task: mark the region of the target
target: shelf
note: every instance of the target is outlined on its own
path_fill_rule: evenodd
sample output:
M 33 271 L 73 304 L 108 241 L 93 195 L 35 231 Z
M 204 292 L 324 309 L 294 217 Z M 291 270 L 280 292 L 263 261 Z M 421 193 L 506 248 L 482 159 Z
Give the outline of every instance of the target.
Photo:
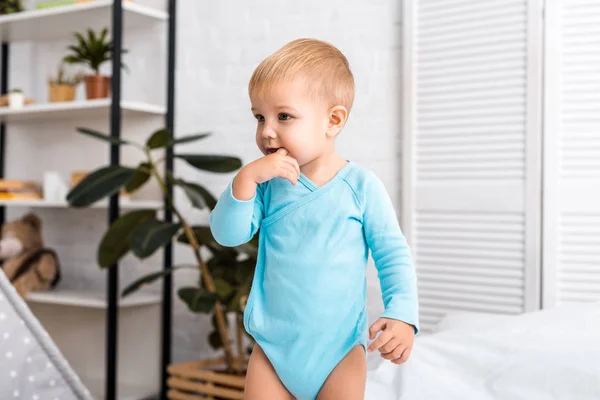
M 27 295 L 24 299 L 29 303 L 54 305 L 63 306 L 70 306 L 97 309 L 105 309 L 107 306 L 106 293 L 98 291 L 78 291 L 70 290 L 56 289 L 43 292 L 33 292 Z M 119 298 L 119 308 L 136 307 L 159 304 L 161 300 L 161 296 L 137 292 L 124 298 Z
M 0 16 L 0 40 L 5 41 L 46 40 L 64 38 L 70 38 L 74 32 L 81 32 L 90 27 L 96 30 L 106 26 L 110 27 L 112 19 L 112 8 L 113 0 L 95 0 L 90 2 L 38 10 L 29 10 L 17 13 Z M 168 20 L 168 13 L 149 7 L 129 2 L 123 2 L 123 30 L 144 26 L 153 22 L 164 21 Z
M 156 391 L 150 388 L 128 384 L 119 381 L 118 386 L 118 394 L 117 396 L 118 400 L 141 400 L 153 398 L 157 395 Z M 82 376 L 81 378 L 83 383 L 90 391 L 94 398 L 98 399 L 102 399 L 106 398 L 104 394 L 105 388 L 103 380 L 89 378 Z
M 7 107 L 0 107 L 0 120 L 4 122 L 24 122 L 40 120 L 81 118 L 109 118 L 110 112 L 111 98 L 107 99 L 99 99 L 69 102 L 47 103 L 35 104 L 27 105 L 20 109 L 11 109 Z M 165 107 L 141 102 L 121 101 L 122 117 L 135 116 L 163 116 L 166 112 Z
M 67 202 L 38 200 L 0 200 L 0 206 L 27 207 L 50 208 L 71 208 Z M 134 200 L 120 199 L 119 206 L 123 209 L 160 209 L 163 205 L 162 201 L 146 200 Z M 108 208 L 108 200 L 101 200 L 89 206 L 88 208 Z

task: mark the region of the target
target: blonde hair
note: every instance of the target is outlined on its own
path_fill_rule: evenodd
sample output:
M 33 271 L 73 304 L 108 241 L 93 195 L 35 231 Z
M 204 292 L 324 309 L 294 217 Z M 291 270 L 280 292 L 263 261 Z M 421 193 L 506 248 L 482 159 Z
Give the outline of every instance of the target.
M 337 105 L 342 105 L 350 112 L 354 98 L 354 80 L 347 58 L 334 46 L 326 42 L 308 38 L 291 41 L 261 62 L 254 71 L 249 83 L 248 91 L 251 96 L 270 88 L 274 85 L 281 82 L 290 81 L 300 75 L 306 78 L 311 89 L 316 92 L 323 99 L 329 102 L 330 106 Z

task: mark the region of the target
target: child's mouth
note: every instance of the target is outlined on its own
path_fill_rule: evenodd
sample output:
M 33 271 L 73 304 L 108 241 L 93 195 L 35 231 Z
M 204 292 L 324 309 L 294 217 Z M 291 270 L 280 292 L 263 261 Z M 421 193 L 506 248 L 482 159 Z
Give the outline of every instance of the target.
M 278 148 L 268 148 L 267 150 L 267 154 L 269 154 L 269 155 L 274 153 L 278 151 L 280 149 Z

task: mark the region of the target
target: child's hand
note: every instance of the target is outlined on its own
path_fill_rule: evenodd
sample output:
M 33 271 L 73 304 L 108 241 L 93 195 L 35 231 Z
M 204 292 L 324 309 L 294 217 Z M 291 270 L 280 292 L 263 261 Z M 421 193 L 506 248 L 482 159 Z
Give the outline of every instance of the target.
M 401 364 L 408 360 L 414 343 L 414 327 L 402 321 L 385 318 L 379 318 L 369 329 L 369 339 L 372 340 L 376 337 L 378 331 L 383 331 L 375 341 L 371 343 L 368 347 L 369 352 L 379 349 L 384 359 L 388 359 L 395 364 Z
M 300 175 L 300 169 L 296 160 L 288 155 L 288 151 L 283 148 L 279 148 L 275 153 L 269 154 L 248 164 L 241 169 L 233 182 L 233 193 L 234 197 L 240 200 L 250 200 L 254 195 L 258 184 L 265 182 L 276 177 L 280 177 L 288 180 L 295 186 Z
M 298 179 L 300 174 L 300 169 L 296 160 L 288 155 L 288 151 L 284 148 L 279 148 L 275 153 L 269 154 L 261 158 L 256 160 L 244 167 L 245 171 L 254 181 L 257 184 L 263 183 L 276 177 L 280 177 L 289 180 L 292 184 L 296 185 Z

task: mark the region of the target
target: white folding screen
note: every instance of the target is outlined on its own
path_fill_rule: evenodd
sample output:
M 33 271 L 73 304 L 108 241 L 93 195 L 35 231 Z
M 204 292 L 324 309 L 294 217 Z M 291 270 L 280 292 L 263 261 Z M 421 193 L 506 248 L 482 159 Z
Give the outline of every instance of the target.
M 549 308 L 563 303 L 600 300 L 600 0 L 553 0 L 547 1 L 546 12 L 544 149 L 544 182 L 543 307 Z
M 404 93 L 402 226 L 414 251 L 419 287 L 421 322 L 424 329 L 431 328 L 448 310 L 465 310 L 513 314 L 540 308 L 541 128 L 541 108 L 542 8 L 539 0 L 404 0 Z

